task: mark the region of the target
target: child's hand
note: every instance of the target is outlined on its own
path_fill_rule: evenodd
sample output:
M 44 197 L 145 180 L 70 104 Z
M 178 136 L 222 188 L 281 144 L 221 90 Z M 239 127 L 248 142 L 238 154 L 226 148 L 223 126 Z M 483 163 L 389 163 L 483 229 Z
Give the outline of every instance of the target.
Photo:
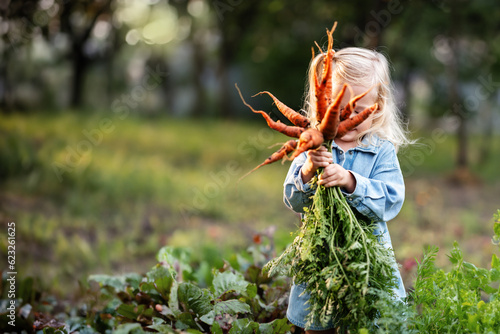
M 330 152 L 323 146 L 319 146 L 321 147 L 315 150 L 311 150 L 307 151 L 307 157 L 306 161 L 302 167 L 301 170 L 302 181 L 305 183 L 309 182 L 314 176 L 318 168 L 322 167 L 326 167 L 330 165 L 333 161 L 331 152 Z
M 343 188 L 347 193 L 352 193 L 355 189 L 356 185 L 356 181 L 353 175 L 347 170 L 338 164 L 330 164 L 325 167 L 323 173 L 319 177 L 318 184 L 327 187 L 339 186 Z

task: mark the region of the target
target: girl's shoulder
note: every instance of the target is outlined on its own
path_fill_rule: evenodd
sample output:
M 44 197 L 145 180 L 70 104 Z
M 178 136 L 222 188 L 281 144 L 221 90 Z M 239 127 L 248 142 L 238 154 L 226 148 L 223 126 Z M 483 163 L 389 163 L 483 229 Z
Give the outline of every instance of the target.
M 373 153 L 378 153 L 392 151 L 396 152 L 396 148 L 394 144 L 390 141 L 386 139 L 383 139 L 376 135 L 371 135 L 371 136 L 363 138 L 360 145 L 358 147 L 359 150 L 365 151 Z

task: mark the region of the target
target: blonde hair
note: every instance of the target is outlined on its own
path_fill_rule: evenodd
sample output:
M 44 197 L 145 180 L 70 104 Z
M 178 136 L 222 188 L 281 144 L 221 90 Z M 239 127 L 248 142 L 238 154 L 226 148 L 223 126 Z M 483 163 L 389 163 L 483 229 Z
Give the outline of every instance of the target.
M 408 132 L 395 102 L 390 76 L 389 64 L 385 56 L 379 52 L 357 47 L 348 47 L 335 52 L 332 61 L 333 72 L 332 77 L 333 86 L 339 86 L 346 83 L 352 86 L 360 86 L 377 90 L 376 101 L 379 111 L 373 114 L 372 126 L 367 130 L 359 134 L 357 140 L 359 146 L 364 135 L 368 137 L 370 144 L 374 135 L 392 142 L 397 149 L 412 143 L 408 136 Z M 317 122 L 315 116 L 316 99 L 314 91 L 314 72 L 320 79 L 326 53 L 322 53 L 314 57 L 310 64 L 306 89 L 304 108 L 313 125 Z

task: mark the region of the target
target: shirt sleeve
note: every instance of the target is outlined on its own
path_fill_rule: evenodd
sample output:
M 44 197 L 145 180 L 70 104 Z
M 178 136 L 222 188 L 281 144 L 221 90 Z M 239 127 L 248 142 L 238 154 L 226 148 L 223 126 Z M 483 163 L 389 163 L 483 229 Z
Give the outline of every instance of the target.
M 362 214 L 370 219 L 374 221 L 388 221 L 396 217 L 403 205 L 405 194 L 405 189 L 403 177 L 395 151 L 391 144 L 390 149 L 385 149 L 379 156 L 378 162 L 369 177 L 365 177 L 355 172 L 351 171 L 356 180 L 356 188 L 351 194 L 343 192 L 349 204 Z
M 311 187 L 311 183 L 303 183 L 300 171 L 306 159 L 306 154 L 303 153 L 293 160 L 284 183 L 284 202 L 287 207 L 298 213 L 304 213 L 304 207 L 308 207 L 312 202 L 312 197 L 315 191 L 315 188 Z

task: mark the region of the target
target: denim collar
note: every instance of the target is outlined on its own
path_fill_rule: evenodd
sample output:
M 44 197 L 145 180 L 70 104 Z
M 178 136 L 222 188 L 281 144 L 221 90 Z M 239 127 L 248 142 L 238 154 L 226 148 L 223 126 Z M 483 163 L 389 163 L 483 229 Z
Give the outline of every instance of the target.
M 362 145 L 357 146 L 351 149 L 369 153 L 376 154 L 382 144 L 383 140 L 378 137 L 379 136 L 373 135 L 371 137 L 371 142 L 370 144 L 370 139 L 369 137 L 365 135 L 362 140 L 361 143 Z M 332 148 L 334 148 L 342 150 L 335 142 L 336 141 L 332 141 Z

